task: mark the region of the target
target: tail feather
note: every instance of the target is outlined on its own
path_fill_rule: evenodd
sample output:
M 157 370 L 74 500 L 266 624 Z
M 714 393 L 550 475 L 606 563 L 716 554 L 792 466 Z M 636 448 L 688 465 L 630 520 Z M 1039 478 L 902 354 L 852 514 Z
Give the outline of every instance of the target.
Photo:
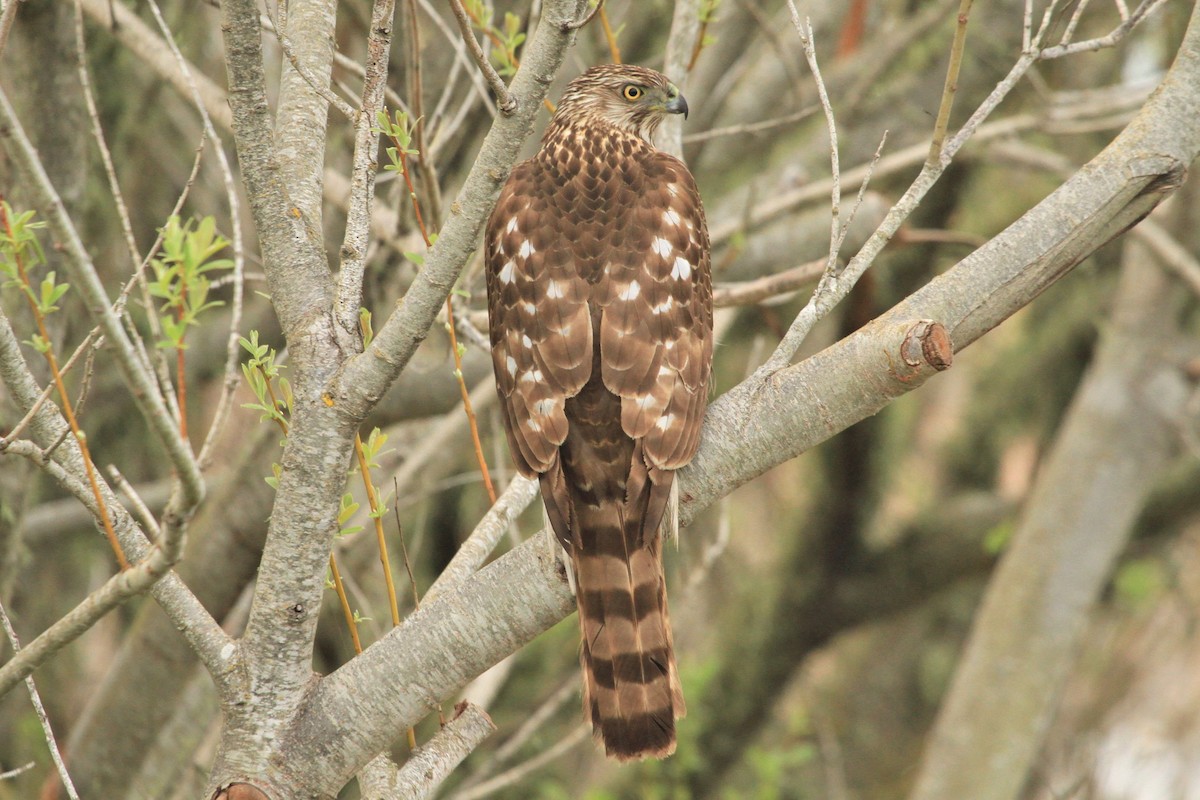
M 623 506 L 614 503 L 601 506 L 576 506 L 579 526 L 587 532 L 584 546 L 571 548 L 583 642 L 580 660 L 584 678 L 584 709 L 592 721 L 596 735 L 603 740 L 607 754 L 621 761 L 670 755 L 675 749 L 675 719 L 684 715 L 685 707 L 674 658 L 660 548 L 661 537 L 642 538 L 639 527 L 625 524 Z

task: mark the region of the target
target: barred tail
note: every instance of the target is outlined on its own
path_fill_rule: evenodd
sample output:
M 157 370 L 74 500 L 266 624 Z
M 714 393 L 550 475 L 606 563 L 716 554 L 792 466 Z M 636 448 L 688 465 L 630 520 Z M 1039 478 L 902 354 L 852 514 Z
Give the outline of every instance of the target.
M 687 713 L 675 663 L 660 548 L 662 536 L 642 537 L 639 525 L 622 525 L 624 510 L 617 502 L 600 505 L 574 504 L 582 542 L 571 548 L 582 637 L 581 663 L 584 681 L 584 709 L 610 757 L 622 760 L 665 757 L 674 752 L 676 744 L 675 720 Z

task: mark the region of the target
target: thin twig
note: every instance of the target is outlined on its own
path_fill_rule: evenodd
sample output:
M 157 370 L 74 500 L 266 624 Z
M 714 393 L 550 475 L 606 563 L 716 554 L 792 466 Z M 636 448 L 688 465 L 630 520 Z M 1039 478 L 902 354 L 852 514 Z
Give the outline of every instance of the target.
M 360 109 L 354 118 L 355 133 L 349 206 L 341 251 L 341 267 L 335 302 L 335 314 L 341 328 L 348 333 L 358 331 L 363 281 L 370 238 L 370 223 L 375 192 L 376 160 L 380 136 L 376 117 L 382 106 L 387 78 L 392 37 L 395 0 L 377 0 L 372 5 L 372 16 L 367 45 L 367 62 Z
M 352 641 L 355 653 L 360 654 L 363 650 L 358 630 L 357 621 L 351 607 L 334 553 L 331 551 L 329 557 L 329 564 L 332 580 Z
M 1080 0 L 1076 6 L 1061 38 L 1059 44 L 1064 45 L 1069 44 L 1073 39 L 1075 31 L 1082 16 L 1089 4 L 1091 0 Z
M 820 258 L 778 273 L 751 280 L 736 283 L 716 284 L 713 288 L 713 307 L 731 307 L 755 304 L 783 295 L 788 294 L 820 278 L 826 266 L 826 258 Z
M 409 579 L 413 597 L 414 609 L 420 609 L 420 597 L 412 564 L 404 537 L 399 512 L 399 503 L 397 502 L 393 507 L 398 532 L 398 536 L 401 546 L 404 565 Z M 399 484 L 397 478 L 393 476 L 394 497 L 399 498 Z
M 447 321 L 446 325 L 450 340 L 451 349 L 455 365 L 455 373 L 467 418 L 477 460 L 480 466 L 485 488 L 491 503 L 495 503 L 497 496 L 483 451 L 476 417 L 462 371 L 462 355 L 460 351 L 455 330 L 455 319 L 453 303 L 453 291 L 446 298 L 445 305 Z M 425 225 L 421 209 L 411 178 L 406 149 L 397 142 L 397 149 L 400 168 L 414 208 L 416 220 L 427 250 L 433 247 L 432 238 Z
M 24 679 L 53 761 L 69 797 L 73 800 L 80 800 L 63 760 L 52 729 L 32 676 Z M 19 640 L 2 602 L 0 604 L 0 621 L 15 655 L 21 649 Z M 10 0 L 10 3 L 15 4 L 17 0 Z
M 169 525 L 146 559 L 116 574 L 53 624 L 0 668 L 0 697 L 30 674 L 56 652 L 80 636 L 111 610 L 133 596 L 149 589 L 169 571 L 181 555 L 183 538 L 181 526 Z M 94 499 L 85 484 L 56 461 L 45 459 L 45 454 L 30 441 L 22 440 L 9 443 L 8 451 L 29 459 L 72 494 L 94 514 L 99 514 Z M 114 509 L 125 525 L 133 528 L 134 524 L 117 502 Z M 209 663 L 210 651 L 200 655 Z
M 464 41 L 481 72 L 484 76 L 496 97 L 498 110 L 505 115 L 511 114 L 516 108 L 516 102 L 509 92 L 507 86 L 488 60 L 479 43 L 475 38 L 470 20 L 460 0 L 450 0 L 450 4 L 459 26 Z
M 398 626 L 401 621 L 398 606 L 398 602 L 388 554 L 382 520 L 384 511 L 382 508 L 374 486 L 361 437 L 356 432 L 354 448 L 370 510 L 370 516 L 374 523 L 381 565 L 382 566 L 393 626 Z
M 300 62 L 292 47 L 289 37 L 280 31 L 277 25 L 274 31 L 278 43 L 283 53 L 297 73 L 310 87 L 319 96 L 327 102 L 346 118 L 353 121 L 357 115 L 355 108 L 316 79 Z
M 531 773 L 560 757 L 587 738 L 591 728 L 585 724 L 580 724 L 570 734 L 563 738 L 553 746 L 497 776 L 470 789 L 453 795 L 451 800 L 479 800 L 503 789 L 515 785 Z
M 1141 4 L 1116 28 L 1107 35 L 1080 42 L 1041 49 L 1038 53 L 1038 60 L 1045 61 L 1085 52 L 1092 52 L 1117 45 L 1130 33 L 1137 24 L 1163 6 L 1168 0 L 1144 0 Z
M 819 109 L 816 105 L 785 116 L 753 123 L 729 126 L 683 136 L 683 144 L 693 144 L 721 137 L 733 136 L 752 135 L 799 122 L 814 114 Z
M 974 0 L 961 0 L 958 11 L 955 32 L 940 105 L 933 132 L 928 159 L 928 163 L 937 163 L 940 159 L 949 123 L 950 116 L 958 86 L 958 79 L 961 67 L 970 9 Z
M 835 118 L 825 85 L 821 75 L 816 55 L 813 30 L 810 20 L 805 20 L 802 24 L 794 0 L 788 0 L 789 11 L 792 21 L 801 41 L 804 54 L 813 76 L 817 89 L 821 107 L 826 119 L 829 140 L 831 169 L 831 230 L 829 250 L 826 265 L 826 272 L 833 272 L 837 259 L 837 250 L 841 233 L 841 227 L 839 219 L 841 200 L 839 150 Z
M 22 774 L 31 770 L 36 766 L 36 762 L 31 761 L 19 767 L 9 770 L 0 773 L 0 781 L 5 780 L 10 780 Z M 15 4 L 15 0 L 11 0 L 9 1 Z
M 42 341 L 47 344 L 43 353 L 59 396 L 63 414 L 79 446 L 88 481 L 90 485 L 104 532 L 122 570 L 128 570 L 129 564 L 120 543 L 117 538 L 109 510 L 103 498 L 85 433 L 81 429 L 64 382 L 41 309 L 33 297 L 33 285 L 27 272 L 22 254 L 15 246 L 10 254 L 18 274 L 21 285 L 29 291 L 22 293 L 26 298 Z M 11 241 L 16 241 L 13 228 L 7 211 L 8 205 L 0 197 L 0 226 Z
M 600 0 L 597 7 L 599 11 L 599 15 L 602 28 L 613 64 L 618 64 L 622 63 L 621 55 L 616 36 L 608 17 L 607 10 L 604 4 L 603 0 Z
M 586 26 L 604 7 L 605 0 L 597 0 L 596 4 L 581 18 L 576 21 L 568 23 L 564 26 L 567 30 L 578 30 Z
M 161 530 L 155 517 L 141 497 L 116 466 L 111 464 L 106 467 L 115 488 L 126 497 L 131 507 L 131 513 L 138 521 L 141 526 L 157 541 L 161 536 Z

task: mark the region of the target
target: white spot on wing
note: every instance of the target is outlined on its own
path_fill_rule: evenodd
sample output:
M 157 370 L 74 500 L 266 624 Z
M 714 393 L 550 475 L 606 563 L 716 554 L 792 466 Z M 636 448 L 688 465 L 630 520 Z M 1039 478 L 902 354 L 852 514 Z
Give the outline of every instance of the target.
M 518 222 L 516 217 L 512 217 L 509 221 L 505 229 L 507 233 L 511 233 L 516 231 L 518 227 Z
M 536 419 L 531 418 L 526 421 L 526 426 L 534 433 L 540 433 L 542 430 L 542 426 Z
M 510 376 L 515 376 L 517 369 L 517 364 L 516 359 L 509 355 L 506 359 L 506 368 Z
M 536 252 L 536 251 L 529 240 L 525 240 L 519 249 L 519 256 L 523 258 L 527 258 L 531 255 Z
M 536 313 L 536 305 L 531 302 L 525 301 L 521 303 L 522 310 L 531 315 Z
M 503 283 L 512 283 L 515 276 L 515 265 L 513 261 L 509 260 L 504 265 L 498 274 L 499 280 Z
M 673 209 L 669 209 L 663 213 L 663 220 L 668 224 L 678 226 L 681 224 L 681 218 L 677 212 Z
M 544 379 L 544 373 L 538 369 L 534 369 L 523 373 L 520 379 L 521 383 L 541 383 Z
M 672 268 L 671 277 L 680 280 L 687 280 L 690 276 L 692 267 L 690 263 L 685 259 L 681 257 L 677 257 Z
M 658 429 L 665 431 L 673 424 L 675 418 L 675 414 L 666 414 L 658 419 L 655 425 Z
M 531 338 L 527 335 L 523 335 L 522 340 L 522 345 L 526 348 L 532 348 L 532 342 Z
M 662 257 L 667 258 L 671 253 L 673 248 L 670 242 L 663 238 L 657 237 L 652 244 L 651 249 Z
M 638 297 L 640 293 L 640 285 L 635 279 L 634 281 L 630 281 L 620 293 L 619 297 L 621 300 L 628 301 Z
M 556 280 L 550 280 L 547 285 L 546 295 L 550 298 L 560 299 L 565 296 L 560 283 Z
M 557 405 L 557 400 L 553 398 L 548 398 L 537 401 L 534 405 L 535 412 L 541 415 L 547 415 L 554 411 Z
M 659 304 L 652 307 L 652 312 L 657 315 L 668 311 L 674 306 L 674 297 L 668 296 L 664 301 Z
M 644 410 L 654 405 L 655 403 L 655 396 L 648 394 L 640 397 L 636 400 L 636 404 L 640 409 Z

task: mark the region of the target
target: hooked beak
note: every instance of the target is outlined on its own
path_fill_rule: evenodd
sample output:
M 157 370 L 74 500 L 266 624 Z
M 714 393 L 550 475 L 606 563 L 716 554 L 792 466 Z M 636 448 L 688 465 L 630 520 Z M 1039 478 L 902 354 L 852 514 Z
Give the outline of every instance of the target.
M 682 113 L 686 121 L 689 109 L 686 100 L 682 94 L 672 87 L 673 93 L 664 107 L 666 112 L 676 114 Z

